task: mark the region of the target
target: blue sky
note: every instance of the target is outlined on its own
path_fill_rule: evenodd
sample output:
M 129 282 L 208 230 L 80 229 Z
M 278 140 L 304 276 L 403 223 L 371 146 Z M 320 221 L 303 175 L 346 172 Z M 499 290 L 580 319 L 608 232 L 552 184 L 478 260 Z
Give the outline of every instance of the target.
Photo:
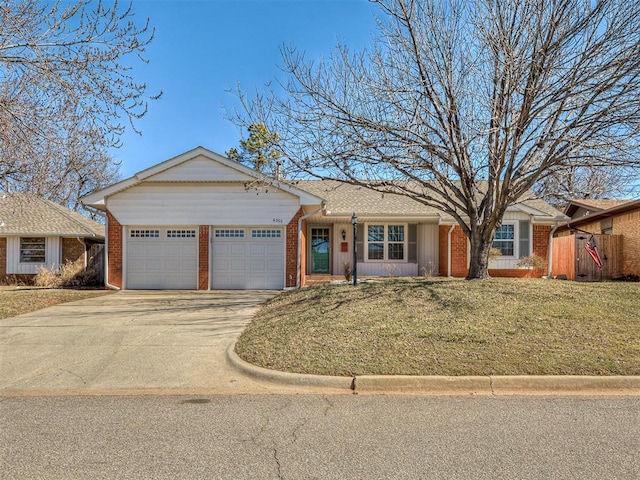
M 238 102 L 228 90 L 240 83 L 244 90 L 252 90 L 282 75 L 280 49 L 282 45 L 294 45 L 311 58 L 329 55 L 339 39 L 355 49 L 370 44 L 375 28 L 375 6 L 364 0 L 135 0 L 133 6 L 137 21 L 142 22 L 148 17 L 156 30 L 156 38 L 147 51 L 148 65 L 137 65 L 134 73 L 137 80 L 148 83 L 149 93 L 165 92 L 160 100 L 151 102 L 146 116 L 136 124 L 142 135 L 129 131 L 122 138 L 123 146 L 112 151 L 113 158 L 121 163 L 121 173 L 125 179 L 139 171 L 198 146 L 203 146 L 221 154 L 238 143 L 242 133 L 227 119 L 225 110 L 232 111 Z

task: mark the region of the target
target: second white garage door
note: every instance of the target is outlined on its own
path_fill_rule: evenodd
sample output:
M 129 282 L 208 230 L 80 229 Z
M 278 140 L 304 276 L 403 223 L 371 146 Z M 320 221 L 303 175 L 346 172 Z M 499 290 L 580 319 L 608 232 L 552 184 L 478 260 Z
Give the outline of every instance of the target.
M 284 289 L 285 262 L 284 231 L 281 229 L 257 228 L 214 228 L 212 234 L 213 239 L 212 258 L 212 270 L 211 289 Z
M 174 228 L 160 227 L 133 227 L 128 230 L 127 247 L 127 276 L 126 288 L 131 289 L 197 289 L 197 229 L 193 227 L 178 227 Z

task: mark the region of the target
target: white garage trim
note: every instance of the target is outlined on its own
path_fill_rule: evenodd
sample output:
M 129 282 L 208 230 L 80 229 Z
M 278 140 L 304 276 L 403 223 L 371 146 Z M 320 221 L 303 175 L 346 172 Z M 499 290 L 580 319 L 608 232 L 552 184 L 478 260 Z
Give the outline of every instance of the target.
M 285 238 L 286 234 L 284 228 L 275 228 L 268 226 L 242 227 L 233 226 L 225 227 L 211 227 L 212 243 L 210 265 L 210 289 L 283 289 L 285 284 L 285 269 L 286 247 Z
M 123 273 L 126 289 L 198 289 L 198 227 L 190 226 L 129 226 L 126 231 L 125 251 L 123 252 L 126 267 Z

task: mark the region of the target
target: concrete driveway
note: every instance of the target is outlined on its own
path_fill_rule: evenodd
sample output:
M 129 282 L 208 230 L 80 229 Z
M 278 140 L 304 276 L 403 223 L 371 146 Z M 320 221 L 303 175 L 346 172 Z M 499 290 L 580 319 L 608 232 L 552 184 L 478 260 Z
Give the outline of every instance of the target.
M 268 393 L 283 389 L 242 376 L 226 364 L 226 350 L 247 325 L 261 303 L 274 296 L 275 292 L 259 291 L 122 291 L 117 293 L 56 306 L 0 321 L 0 395 L 84 394 L 233 393 Z

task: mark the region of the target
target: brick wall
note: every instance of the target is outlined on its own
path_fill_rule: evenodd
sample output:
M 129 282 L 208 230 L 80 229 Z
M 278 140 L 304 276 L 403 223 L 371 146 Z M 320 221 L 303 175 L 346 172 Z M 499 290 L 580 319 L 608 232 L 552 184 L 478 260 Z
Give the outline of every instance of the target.
M 198 239 L 199 243 L 198 254 L 198 290 L 209 290 L 209 226 L 199 226 L 199 235 Z
M 61 263 L 63 264 L 69 262 L 81 262 L 84 266 L 84 257 L 85 249 L 84 245 L 79 242 L 76 238 L 62 238 L 62 254 Z
M 456 225 L 451 236 L 451 248 L 452 252 L 451 265 L 451 275 L 454 277 L 465 277 L 468 273 L 467 261 L 468 247 L 468 242 L 467 237 L 460 226 Z
M 106 214 L 107 218 L 108 246 L 108 254 L 107 277 L 108 283 L 121 289 L 123 285 L 122 276 L 123 252 L 123 244 L 122 225 L 107 210 Z
M 448 276 L 448 233 L 451 227 L 447 225 L 440 225 L 439 230 L 438 252 L 439 274 L 441 276 Z
M 460 226 L 455 226 L 451 236 L 452 252 L 451 275 L 454 277 L 465 277 L 468 273 L 468 243 L 467 238 Z M 533 254 L 541 257 L 547 260 L 548 251 L 549 235 L 552 227 L 548 225 L 533 225 Z M 442 277 L 447 275 L 447 266 L 448 258 L 447 254 L 449 226 L 439 226 L 439 273 Z M 489 269 L 489 275 L 497 277 L 523 277 L 531 273 L 527 270 L 517 269 Z M 541 276 L 546 274 L 546 269 L 537 269 L 533 271 L 533 276 Z
M 4 283 L 6 281 L 7 261 L 7 241 L 6 237 L 2 237 L 4 238 L 0 238 L 0 283 Z
M 300 286 L 306 285 L 306 281 L 307 249 L 307 220 L 303 220 L 301 228 L 302 228 L 301 243 L 301 273 Z
M 622 235 L 622 270 L 624 274 L 636 274 L 640 275 L 640 209 L 613 217 L 613 235 Z
M 286 227 L 286 236 L 285 240 L 286 244 L 286 258 L 285 281 L 285 287 L 295 287 L 297 279 L 297 267 L 298 245 L 298 219 L 305 214 L 304 213 L 301 207 L 299 210 Z M 304 263 L 301 264 L 301 277 L 304 267 Z M 300 284 L 304 284 L 302 280 Z

